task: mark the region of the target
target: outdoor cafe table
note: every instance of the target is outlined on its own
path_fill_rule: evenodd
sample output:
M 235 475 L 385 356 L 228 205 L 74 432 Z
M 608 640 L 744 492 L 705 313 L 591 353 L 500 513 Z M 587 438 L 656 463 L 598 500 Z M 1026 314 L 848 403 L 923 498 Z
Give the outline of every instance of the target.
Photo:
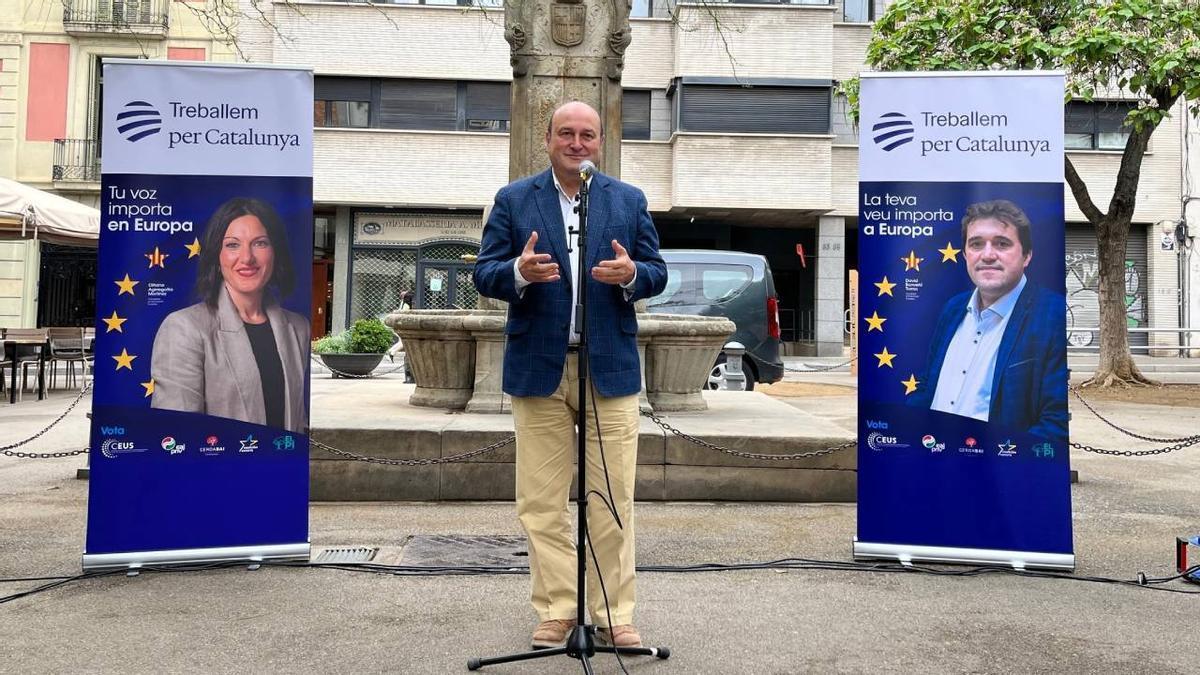
M 39 346 L 38 371 L 38 399 L 42 400 L 45 396 L 45 373 L 46 357 L 49 346 L 49 337 L 43 338 L 29 337 L 31 338 L 3 338 L 5 355 L 12 365 L 11 383 L 9 392 L 11 405 L 16 403 L 18 381 L 17 374 L 18 369 L 17 354 L 19 346 Z

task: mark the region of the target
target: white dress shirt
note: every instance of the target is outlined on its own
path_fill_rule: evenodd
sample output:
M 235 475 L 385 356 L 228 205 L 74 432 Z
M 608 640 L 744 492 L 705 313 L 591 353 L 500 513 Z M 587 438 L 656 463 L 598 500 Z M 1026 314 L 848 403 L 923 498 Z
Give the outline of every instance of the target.
M 580 257 L 581 247 L 579 243 L 579 215 L 576 209 L 579 201 L 578 192 L 574 198 L 567 195 L 555 174 L 550 171 L 558 194 L 562 218 L 565 228 L 568 251 L 572 294 L 578 293 L 580 274 Z M 531 283 L 522 276 L 519 268 L 520 256 L 514 262 L 515 283 L 517 292 L 523 296 L 524 289 Z M 570 322 L 571 329 L 568 340 L 569 344 L 579 344 L 579 335 L 575 328 L 575 315 L 577 302 L 572 298 Z M 626 301 L 631 297 L 636 279 L 636 268 L 635 266 L 634 278 L 621 286 L 625 291 Z M 590 189 L 592 178 L 588 178 L 587 183 Z M 588 222 L 590 227 L 599 225 Z
M 964 309 L 965 315 L 949 345 L 940 371 L 931 409 L 987 421 L 989 417 L 990 401 L 998 348 L 1015 304 L 1026 284 L 1026 279 L 1023 274 L 1017 286 L 986 309 L 979 310 L 979 289 L 972 293 Z

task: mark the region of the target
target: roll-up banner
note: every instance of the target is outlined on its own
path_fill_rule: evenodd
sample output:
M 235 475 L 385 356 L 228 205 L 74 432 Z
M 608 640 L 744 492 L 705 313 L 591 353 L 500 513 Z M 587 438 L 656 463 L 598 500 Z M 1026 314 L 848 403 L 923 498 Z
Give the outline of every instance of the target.
M 859 291 L 858 524 L 855 557 L 1074 569 L 1069 482 L 1064 223 L 1064 79 L 1061 73 L 1036 72 L 864 74 L 861 81 L 858 246 Z
M 101 226 L 96 294 L 97 320 L 85 569 L 210 561 L 307 558 L 309 357 L 311 301 L 313 76 L 309 69 L 104 59 L 103 67 Z

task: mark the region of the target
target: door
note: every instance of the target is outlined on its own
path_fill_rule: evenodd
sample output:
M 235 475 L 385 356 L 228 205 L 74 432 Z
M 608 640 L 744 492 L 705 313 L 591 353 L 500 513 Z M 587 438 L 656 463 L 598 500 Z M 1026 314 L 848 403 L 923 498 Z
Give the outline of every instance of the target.
M 330 262 L 323 260 L 312 262 L 311 325 L 311 338 L 315 340 L 326 335 L 332 298 L 331 287 L 329 280 Z
M 455 298 L 454 287 L 455 277 L 452 273 L 452 266 L 448 264 L 430 263 L 424 263 L 419 267 L 418 275 L 420 280 L 419 287 L 420 292 L 416 300 L 416 307 L 423 309 L 452 309 Z
M 476 306 L 478 295 L 471 279 L 472 265 L 437 261 L 422 262 L 418 266 L 418 275 L 419 281 L 415 307 L 422 309 L 470 309 Z

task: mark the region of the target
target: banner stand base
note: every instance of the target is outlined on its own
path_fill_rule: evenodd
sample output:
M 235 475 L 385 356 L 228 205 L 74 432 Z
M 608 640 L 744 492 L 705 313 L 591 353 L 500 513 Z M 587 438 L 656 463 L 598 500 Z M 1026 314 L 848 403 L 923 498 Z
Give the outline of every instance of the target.
M 189 565 L 234 562 L 259 563 L 266 561 L 309 561 L 311 546 L 307 543 L 289 544 L 150 551 L 97 554 L 85 554 L 81 562 L 84 572 L 126 568 L 133 569 L 149 566 Z
M 1075 567 L 1074 555 L 1049 553 L 966 548 L 942 547 L 860 542 L 855 540 L 853 544 L 853 556 L 855 560 L 892 560 L 907 564 L 918 562 L 961 564 L 1008 567 L 1015 569 L 1043 569 L 1073 572 Z

